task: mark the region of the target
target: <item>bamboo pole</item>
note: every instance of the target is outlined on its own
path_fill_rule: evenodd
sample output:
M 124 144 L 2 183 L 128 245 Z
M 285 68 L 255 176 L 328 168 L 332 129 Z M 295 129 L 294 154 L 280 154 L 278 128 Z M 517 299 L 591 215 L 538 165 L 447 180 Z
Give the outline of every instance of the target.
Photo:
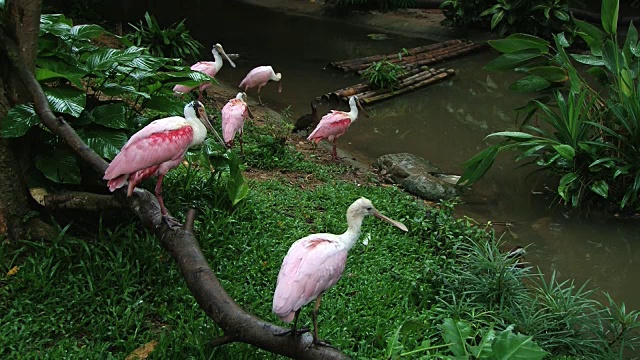
M 393 91 L 384 93 L 377 96 L 370 97 L 362 100 L 365 104 L 370 104 L 379 101 L 387 99 L 391 97 L 399 95 L 409 91 L 414 90 L 447 78 L 447 77 L 455 75 L 455 70 L 449 69 L 446 71 L 438 74 L 425 80 L 403 88 Z
M 327 67 L 334 67 L 342 69 L 344 66 L 348 66 L 365 63 L 371 63 L 375 61 L 379 61 L 388 58 L 397 57 L 399 52 L 383 55 L 374 55 L 361 58 L 352 59 L 329 63 Z M 447 41 L 441 42 L 434 44 L 407 49 L 407 52 L 413 55 L 434 50 L 440 48 L 447 47 L 464 42 L 461 40 L 449 40 Z
M 485 47 L 485 44 L 474 44 L 474 45 L 463 48 L 428 59 L 421 60 L 417 61 L 412 64 L 408 64 L 407 67 L 418 66 L 424 66 L 429 65 L 446 60 L 447 59 L 455 57 L 477 50 Z
M 338 100 L 349 97 L 356 94 L 365 92 L 371 90 L 370 86 L 367 82 L 357 84 L 344 88 L 322 95 L 322 98 L 328 100 L 333 99 Z M 399 75 L 399 80 L 402 80 L 419 73 L 425 70 L 424 69 L 418 68 L 408 70 L 400 76 Z
M 386 60 L 392 63 L 402 65 L 411 64 L 421 60 L 442 56 L 444 54 L 462 49 L 473 45 L 469 43 L 460 43 L 444 48 L 442 48 L 427 52 L 411 56 L 406 56 L 401 59 L 397 57 Z M 360 73 L 374 63 L 364 63 L 361 64 L 346 66 L 342 69 L 345 71 L 356 71 Z
M 433 69 L 426 71 L 420 73 L 410 78 L 404 79 L 406 80 L 398 84 L 396 89 L 392 90 L 394 91 L 400 90 L 433 77 L 446 72 L 446 70 L 442 68 L 437 70 Z M 378 96 L 392 91 L 388 89 L 376 89 L 374 90 L 359 94 L 357 93 L 358 99 L 365 99 Z

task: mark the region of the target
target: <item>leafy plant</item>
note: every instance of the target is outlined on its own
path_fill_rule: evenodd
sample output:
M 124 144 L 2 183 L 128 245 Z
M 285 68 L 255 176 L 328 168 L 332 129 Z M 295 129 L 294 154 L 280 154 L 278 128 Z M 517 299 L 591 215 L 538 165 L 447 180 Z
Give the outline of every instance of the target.
M 445 0 L 440 6 L 446 18 L 445 24 L 462 27 L 464 26 L 473 25 L 483 28 L 497 31 L 502 34 L 520 31 L 532 34 L 548 35 L 556 31 L 560 31 L 570 24 L 569 9 L 569 2 L 565 0 L 547 0 L 535 2 L 522 0 Z
M 495 133 L 488 137 L 502 137 L 505 141 L 489 147 L 467 161 L 461 181 L 469 184 L 478 180 L 490 167 L 498 153 L 503 150 L 514 149 L 521 152 L 516 161 L 526 159 L 561 177 L 557 191 L 564 202 L 576 207 L 594 200 L 604 199 L 618 205 L 618 209 L 639 209 L 638 196 L 640 192 L 640 167 L 638 153 L 640 146 L 640 87 L 637 70 L 640 66 L 640 52 L 638 48 L 638 31 L 630 24 L 624 44 L 618 44 L 617 27 L 618 1 L 610 0 L 602 2 L 602 29 L 576 19 L 573 20 L 578 30 L 577 34 L 590 48 L 590 54 L 569 54 L 571 44 L 564 33 L 553 35 L 553 43 L 531 35 L 514 34 L 504 39 L 489 42 L 491 46 L 504 54 L 487 64 L 489 70 L 514 70 L 527 75 L 510 86 L 513 91 L 553 91 L 552 97 L 542 96 L 520 109 L 527 114 L 521 130 Z M 604 85 L 604 91 L 596 91 L 587 75 L 593 76 Z M 589 66 L 585 74 L 578 71 L 573 61 Z M 542 125 L 529 123 L 532 118 L 544 120 Z
M 372 86 L 383 89 L 388 89 L 392 90 L 396 88 L 400 82 L 399 77 L 405 71 L 402 66 L 392 63 L 387 60 L 382 60 L 374 63 L 362 72 L 362 78 L 368 82 Z
M 164 29 L 160 27 L 155 17 L 147 12 L 144 17 L 146 22 L 140 20 L 138 26 L 129 24 L 135 31 L 126 36 L 134 45 L 148 48 L 152 55 L 160 57 L 179 58 L 189 63 L 196 61 L 200 58 L 200 54 L 203 47 L 201 43 L 193 39 L 186 27 L 185 23 L 185 19 Z
M 157 110 L 159 114 L 182 115 L 184 103 L 171 95 L 171 85 L 177 82 L 197 83 L 212 79 L 206 75 L 175 64 L 174 60 L 150 55 L 146 49 L 134 46 L 123 49 L 107 48 L 96 44 L 95 39 L 108 33 L 100 26 L 90 24 L 73 26 L 72 21 L 61 15 L 42 15 L 35 75 L 40 82 L 54 112 L 65 119 L 92 150 L 108 160 L 112 159 L 134 131 L 152 120 L 143 115 L 145 110 Z M 21 104 L 10 109 L 1 126 L 0 133 L 4 138 L 15 138 L 25 136 L 34 127 L 33 136 L 37 136 L 41 145 L 35 151 L 36 167 L 49 180 L 60 183 L 79 184 L 81 180 L 79 165 L 64 146 L 60 146 L 57 138 L 40 126 L 33 104 Z

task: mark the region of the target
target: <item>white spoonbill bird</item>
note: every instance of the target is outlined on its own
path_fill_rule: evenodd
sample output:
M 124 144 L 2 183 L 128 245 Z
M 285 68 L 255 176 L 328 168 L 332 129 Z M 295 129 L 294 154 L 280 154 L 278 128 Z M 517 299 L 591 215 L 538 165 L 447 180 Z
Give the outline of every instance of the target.
M 244 121 L 247 117 L 254 118 L 246 102 L 246 93 L 240 91 L 236 96 L 236 97 L 228 101 L 221 111 L 222 118 L 221 122 L 224 142 L 228 146 L 232 146 L 234 138 L 236 133 L 239 133 L 239 138 L 241 150 L 243 154 L 243 131 Z
M 184 109 L 184 117 L 174 116 L 155 120 L 133 135 L 106 169 L 103 179 L 108 180 L 108 187 L 112 192 L 128 183 L 127 196 L 131 195 L 134 188 L 147 178 L 158 175 L 155 192 L 165 221 L 171 226 L 180 226 L 178 222 L 168 214 L 163 202 L 162 193 L 162 180 L 166 173 L 180 164 L 187 150 L 191 147 L 201 144 L 205 139 L 208 130 L 215 133 L 202 103 L 194 101 L 187 104 Z
M 215 77 L 215 76 L 223 66 L 223 60 L 221 54 L 227 60 L 232 67 L 236 66 L 226 53 L 221 44 L 217 43 L 212 47 L 212 53 L 214 58 L 214 62 L 208 61 L 201 61 L 191 66 L 191 70 L 200 72 L 208 75 L 211 77 Z M 198 100 L 202 101 L 203 92 L 213 85 L 209 82 L 205 82 L 197 86 L 192 86 L 178 85 L 174 86 L 173 91 L 177 94 L 184 94 L 189 93 L 197 87 L 199 87 L 199 95 Z
M 365 198 L 360 198 L 350 205 L 347 211 L 347 216 L 348 229 L 341 235 L 322 233 L 310 235 L 300 239 L 293 243 L 283 261 L 278 277 L 273 300 L 273 312 L 283 321 L 288 323 L 294 321 L 291 333 L 296 336 L 296 324 L 301 307 L 316 299 L 313 315 L 314 328 L 313 339 L 314 344 L 322 343 L 318 341 L 317 315 L 323 293 L 336 284 L 344 271 L 348 253 L 360 236 L 362 222 L 365 216 L 371 215 L 388 222 L 402 230 L 407 231 L 406 226 L 379 213 L 369 200 Z
M 358 108 L 362 111 L 366 117 L 370 117 L 359 102 L 356 95 L 350 97 L 349 102 L 350 108 L 350 112 L 332 110 L 327 114 L 321 118 L 317 126 L 307 138 L 310 141 L 317 143 L 324 139 L 326 139 L 333 142 L 332 156 L 335 161 L 339 160 L 337 154 L 336 143 L 338 138 L 346 133 L 349 127 L 358 117 Z
M 248 88 L 258 87 L 258 97 L 260 105 L 264 106 L 261 100 L 260 95 L 260 91 L 262 87 L 266 85 L 269 80 L 279 82 L 278 92 L 280 93 L 282 90 L 281 81 L 282 77 L 281 73 L 275 73 L 271 66 L 258 66 L 250 71 L 242 81 L 239 85 L 240 88 L 244 87 L 244 92 L 246 92 Z

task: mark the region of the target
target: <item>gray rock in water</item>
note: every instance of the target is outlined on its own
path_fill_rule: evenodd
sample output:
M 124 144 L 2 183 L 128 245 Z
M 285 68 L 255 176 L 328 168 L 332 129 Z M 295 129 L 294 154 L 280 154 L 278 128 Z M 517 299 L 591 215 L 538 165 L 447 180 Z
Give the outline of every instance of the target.
M 460 187 L 438 178 L 441 172 L 439 168 L 428 161 L 409 153 L 386 154 L 376 160 L 374 167 L 380 169 L 381 175 L 387 177 L 407 191 L 426 200 L 435 201 L 452 199 L 460 194 Z

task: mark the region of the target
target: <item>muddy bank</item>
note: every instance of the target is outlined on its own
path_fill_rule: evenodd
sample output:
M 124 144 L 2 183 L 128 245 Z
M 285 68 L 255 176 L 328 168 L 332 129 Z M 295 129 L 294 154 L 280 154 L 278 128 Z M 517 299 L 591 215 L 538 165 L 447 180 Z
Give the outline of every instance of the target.
M 439 9 L 408 9 L 385 12 L 372 11 L 362 12 L 352 12 L 348 14 L 341 14 L 334 11 L 328 11 L 329 8 L 323 5 L 323 1 L 312 2 L 295 0 L 238 0 L 244 3 L 250 4 L 289 14 L 302 15 L 338 23 L 347 22 L 374 30 L 414 37 L 418 37 L 436 41 L 441 41 L 462 38 L 477 41 L 481 41 L 493 38 L 493 34 L 480 32 L 476 28 L 472 31 L 464 29 L 443 26 L 440 22 L 446 18 Z

